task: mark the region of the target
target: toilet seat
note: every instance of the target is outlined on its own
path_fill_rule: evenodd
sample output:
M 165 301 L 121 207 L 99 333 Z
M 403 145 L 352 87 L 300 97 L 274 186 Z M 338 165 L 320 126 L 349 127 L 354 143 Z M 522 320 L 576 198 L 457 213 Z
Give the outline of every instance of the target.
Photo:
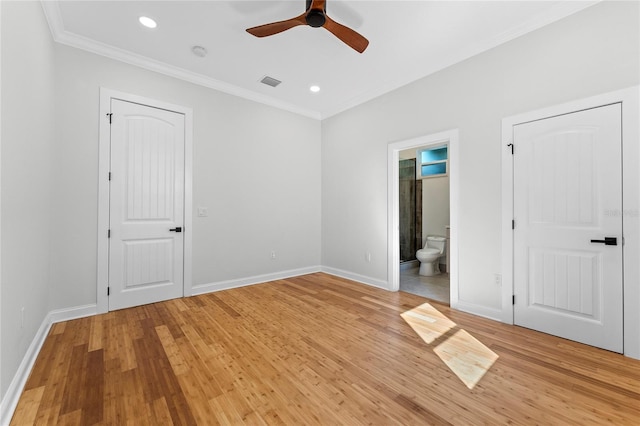
M 422 248 L 424 249 L 419 249 L 418 252 L 419 253 L 427 255 L 428 254 L 439 254 L 442 252 L 438 249 L 434 248 Z

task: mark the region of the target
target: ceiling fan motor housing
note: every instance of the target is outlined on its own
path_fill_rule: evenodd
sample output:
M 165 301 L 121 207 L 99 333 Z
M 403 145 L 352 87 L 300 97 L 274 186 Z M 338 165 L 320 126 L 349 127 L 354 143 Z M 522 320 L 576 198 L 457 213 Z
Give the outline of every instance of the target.
M 323 11 L 319 10 L 310 10 L 307 14 L 305 18 L 308 25 L 315 28 L 323 26 L 326 20 L 325 16 Z

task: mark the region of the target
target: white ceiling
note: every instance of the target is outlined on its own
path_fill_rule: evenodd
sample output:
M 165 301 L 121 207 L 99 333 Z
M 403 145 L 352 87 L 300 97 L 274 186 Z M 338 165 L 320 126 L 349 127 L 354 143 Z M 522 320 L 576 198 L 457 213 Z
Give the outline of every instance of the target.
M 305 10 L 305 0 L 219 1 L 112 1 L 44 1 L 43 6 L 56 41 L 84 49 L 196 83 L 318 119 L 328 117 L 585 8 L 598 1 L 327 1 L 327 13 L 332 19 L 356 30 L 371 42 L 364 54 L 357 53 L 324 29 L 301 26 L 270 37 L 256 38 L 246 32 L 247 28 L 300 15 Z M 151 30 L 142 27 L 137 21 L 142 14 L 157 20 L 158 28 Z M 265 74 L 281 81 L 275 89 L 259 82 Z M 205 47 L 209 54 L 204 58 L 196 57 L 190 50 L 195 44 Z M 308 91 L 311 84 L 320 85 L 321 91 L 315 94 Z

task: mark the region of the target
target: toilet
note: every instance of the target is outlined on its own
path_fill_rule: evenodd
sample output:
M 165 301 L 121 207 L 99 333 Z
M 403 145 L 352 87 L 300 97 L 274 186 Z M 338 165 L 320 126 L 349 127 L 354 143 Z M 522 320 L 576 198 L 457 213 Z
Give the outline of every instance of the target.
M 426 276 L 431 276 L 440 274 L 439 265 L 439 259 L 444 253 L 446 242 L 446 238 L 441 236 L 431 235 L 427 237 L 425 247 L 416 252 L 416 258 L 421 262 L 419 271 L 419 275 Z

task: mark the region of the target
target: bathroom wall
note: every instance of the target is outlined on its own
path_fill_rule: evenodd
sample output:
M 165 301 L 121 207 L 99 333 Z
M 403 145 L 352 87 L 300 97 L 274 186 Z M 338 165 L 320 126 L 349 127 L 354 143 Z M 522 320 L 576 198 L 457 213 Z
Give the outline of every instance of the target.
M 450 215 L 449 203 L 450 199 L 449 194 L 449 176 L 437 177 L 422 179 L 423 203 L 422 216 L 423 230 L 422 234 L 423 238 L 423 247 L 428 235 L 435 235 L 446 236 L 445 227 L 449 225 L 449 213 Z

